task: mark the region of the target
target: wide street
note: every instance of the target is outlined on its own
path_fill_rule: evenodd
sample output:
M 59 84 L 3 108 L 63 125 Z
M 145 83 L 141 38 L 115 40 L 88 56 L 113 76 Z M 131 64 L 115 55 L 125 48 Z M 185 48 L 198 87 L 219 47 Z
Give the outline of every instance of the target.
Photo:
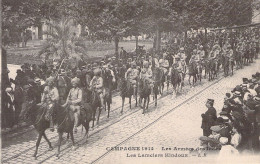
M 170 95 L 160 97 L 158 101 L 158 107 L 154 108 L 154 103 L 150 103 L 149 112 L 143 115 L 141 110 L 138 108 L 129 109 L 128 105 L 125 106 L 125 110 L 123 115 L 120 114 L 121 99 L 117 95 L 113 100 L 111 116 L 108 120 L 104 111 L 99 125 L 90 130 L 89 138 L 83 138 L 85 132 L 81 133 L 81 126 L 79 132 L 74 136 L 77 143 L 77 149 L 72 151 L 71 141 L 66 141 L 65 136 L 62 145 L 60 158 L 56 158 L 55 154 L 57 146 L 57 133 L 47 131 L 47 136 L 51 141 L 54 147 L 54 151 L 48 151 L 48 146 L 45 140 L 42 140 L 38 152 L 38 156 L 36 160 L 32 157 L 35 147 L 37 132 L 31 128 L 17 134 L 3 136 L 2 159 L 2 163 L 114 163 L 139 163 L 171 163 L 175 160 L 180 160 L 180 156 L 176 158 L 172 157 L 165 158 L 165 153 L 175 154 L 178 153 L 183 155 L 187 154 L 188 157 L 182 159 L 198 159 L 197 154 L 186 151 L 165 150 L 165 148 L 192 148 L 196 149 L 200 143 L 198 139 L 202 134 L 201 123 L 201 114 L 206 111 L 205 103 L 208 97 L 215 100 L 215 107 L 219 113 L 223 105 L 223 99 L 226 92 L 230 92 L 236 85 L 242 83 L 242 77 L 246 77 L 250 78 L 253 73 L 260 70 L 260 60 L 258 59 L 252 64 L 241 70 L 236 71 L 234 75 L 225 78 L 221 75 L 218 79 L 210 82 L 204 79 L 201 84 L 197 84 L 195 88 L 191 88 L 186 84 L 182 94 L 175 98 Z M 142 150 L 114 151 L 110 151 L 114 146 L 125 147 L 138 147 Z M 142 154 L 163 154 L 164 157 L 138 157 Z M 212 155 L 211 158 L 203 158 L 207 160 L 215 160 L 217 155 Z

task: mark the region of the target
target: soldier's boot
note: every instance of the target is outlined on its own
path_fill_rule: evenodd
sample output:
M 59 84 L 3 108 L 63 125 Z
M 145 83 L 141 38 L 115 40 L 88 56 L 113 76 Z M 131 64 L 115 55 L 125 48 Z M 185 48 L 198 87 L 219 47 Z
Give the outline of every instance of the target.
M 54 129 L 54 124 L 52 116 L 50 116 L 50 131 L 52 131 L 53 133 Z

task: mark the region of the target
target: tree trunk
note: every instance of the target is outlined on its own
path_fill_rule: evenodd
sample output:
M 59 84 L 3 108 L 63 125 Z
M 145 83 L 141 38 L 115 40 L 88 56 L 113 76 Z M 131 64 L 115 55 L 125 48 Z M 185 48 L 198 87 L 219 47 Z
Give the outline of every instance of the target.
M 187 40 L 187 31 L 185 31 L 184 40 L 184 44 L 186 44 Z
M 155 46 L 157 46 L 155 48 L 158 53 L 160 51 L 161 37 L 161 33 L 159 29 L 159 25 L 157 25 L 156 32 L 156 42 Z
M 115 54 L 117 58 L 118 56 L 118 51 L 119 41 L 119 37 L 117 36 L 114 37 L 115 47 Z
M 25 47 L 25 36 L 23 31 L 21 34 L 22 43 L 22 47 Z
M 204 43 L 207 43 L 207 28 L 205 28 L 205 38 Z
M 136 52 L 137 54 L 138 44 L 138 36 L 135 36 L 136 42 Z

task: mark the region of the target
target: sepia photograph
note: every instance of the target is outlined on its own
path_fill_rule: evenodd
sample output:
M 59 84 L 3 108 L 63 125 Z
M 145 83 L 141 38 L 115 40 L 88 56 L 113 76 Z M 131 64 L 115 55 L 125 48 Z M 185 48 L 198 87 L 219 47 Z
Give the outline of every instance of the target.
M 38 163 L 49 164 L 148 164 L 198 163 L 225 164 L 260 164 L 260 0 L 0 0 L 1 4 L 1 43 L 1 95 L 1 121 L 1 164 L 34 164 Z

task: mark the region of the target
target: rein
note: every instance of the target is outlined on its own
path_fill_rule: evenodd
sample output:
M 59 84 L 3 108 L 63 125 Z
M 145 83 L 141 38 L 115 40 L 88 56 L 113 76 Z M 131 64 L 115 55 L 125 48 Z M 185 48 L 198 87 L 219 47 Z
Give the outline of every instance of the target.
M 45 113 L 45 111 L 43 107 L 43 111 L 40 118 L 39 119 L 36 123 L 33 124 L 36 125 L 37 125 L 43 117 L 43 116 Z M 42 108 L 42 105 L 41 106 Z
M 57 129 L 63 124 L 68 117 L 69 111 L 66 113 L 66 115 L 63 120 L 61 124 L 57 126 Z M 66 107 L 66 109 L 67 109 L 67 108 Z M 66 110 L 65 109 L 65 111 L 66 111 Z

